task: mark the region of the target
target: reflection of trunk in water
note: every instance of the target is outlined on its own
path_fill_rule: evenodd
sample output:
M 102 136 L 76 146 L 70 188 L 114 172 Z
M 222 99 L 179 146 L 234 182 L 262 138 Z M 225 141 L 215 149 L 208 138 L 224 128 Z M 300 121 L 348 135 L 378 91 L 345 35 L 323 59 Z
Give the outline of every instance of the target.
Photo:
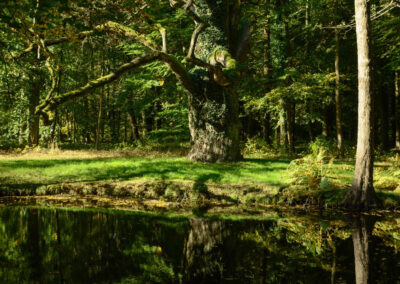
M 222 247 L 223 239 L 227 234 L 223 221 L 219 220 L 199 219 L 192 218 L 190 221 L 191 228 L 185 249 L 186 265 L 186 274 L 187 280 L 199 283 L 219 282 L 218 280 L 222 279 L 223 275 L 222 252 Z
M 363 284 L 372 283 L 371 276 L 369 273 L 370 265 L 369 239 L 371 236 L 375 221 L 372 219 L 365 216 L 359 216 L 353 223 L 352 235 L 354 250 L 355 271 L 356 281 L 357 284 Z

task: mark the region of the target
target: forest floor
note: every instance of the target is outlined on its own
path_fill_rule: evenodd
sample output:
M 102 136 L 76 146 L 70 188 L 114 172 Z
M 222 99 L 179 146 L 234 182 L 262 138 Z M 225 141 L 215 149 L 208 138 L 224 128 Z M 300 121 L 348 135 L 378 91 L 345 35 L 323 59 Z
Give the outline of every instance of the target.
M 315 199 L 306 197 L 292 196 L 283 190 L 287 187 L 289 159 L 282 159 L 248 158 L 240 162 L 230 163 L 205 164 L 186 161 L 184 157 L 174 157 L 174 153 L 167 153 L 127 151 L 60 151 L 41 151 L 18 154 L 0 153 L 0 195 L 49 195 L 62 194 L 108 196 L 128 197 L 146 199 L 154 199 L 177 202 L 192 202 L 219 201 L 229 203 L 261 203 L 265 204 L 288 203 L 315 203 Z M 318 193 L 324 200 L 325 205 L 334 206 L 340 204 L 340 199 L 351 184 L 354 167 L 352 162 L 334 162 L 329 178 L 336 185 L 332 188 Z M 378 190 L 378 194 L 385 200 L 385 207 L 398 208 L 400 203 L 400 194 L 385 190 Z M 377 163 L 376 167 L 378 172 L 385 167 L 385 163 Z

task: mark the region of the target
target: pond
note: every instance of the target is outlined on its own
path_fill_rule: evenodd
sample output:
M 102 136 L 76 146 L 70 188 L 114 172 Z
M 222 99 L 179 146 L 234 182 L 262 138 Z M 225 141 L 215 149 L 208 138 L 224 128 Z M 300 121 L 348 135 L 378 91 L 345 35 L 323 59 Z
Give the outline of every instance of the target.
M 270 212 L 269 217 L 230 217 L 159 214 L 117 210 L 92 209 L 52 208 L 3 204 L 0 208 L 0 283 L 357 283 L 400 283 L 400 219 L 395 216 L 384 218 L 377 216 L 347 216 L 343 218 L 332 217 L 328 214 L 290 214 L 277 211 Z

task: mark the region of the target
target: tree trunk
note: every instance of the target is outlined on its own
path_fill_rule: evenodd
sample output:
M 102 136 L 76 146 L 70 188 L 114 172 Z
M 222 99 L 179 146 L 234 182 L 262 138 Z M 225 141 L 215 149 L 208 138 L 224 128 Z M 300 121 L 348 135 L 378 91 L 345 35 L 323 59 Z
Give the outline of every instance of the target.
M 262 135 L 265 142 L 269 145 L 271 144 L 270 133 L 270 127 L 271 129 L 270 122 L 270 117 L 268 113 L 266 112 L 263 117 L 262 120 Z
M 290 100 L 287 100 L 287 108 L 286 112 L 287 124 L 287 134 L 289 150 L 290 154 L 294 154 L 295 150 L 294 143 L 294 115 L 295 117 L 294 108 L 294 103 L 292 99 L 288 99 Z
M 286 104 L 283 99 L 280 99 L 280 106 L 281 110 L 279 114 L 279 119 L 280 137 L 280 146 L 287 150 L 288 146 L 287 136 L 286 125 Z
M 99 107 L 97 120 L 96 135 L 95 147 L 97 151 L 99 149 L 99 145 L 101 141 L 101 126 L 103 107 L 103 89 L 100 96 L 99 103 Z
M 141 112 L 142 120 L 142 136 L 144 139 L 147 135 L 147 119 L 146 112 L 144 110 Z
M 239 101 L 234 82 L 217 73 L 196 69 L 193 76 L 199 89 L 198 93 L 189 95 L 189 125 L 191 137 L 192 147 L 187 157 L 190 161 L 212 162 L 221 161 L 232 161 L 241 159 L 240 148 L 240 140 Z M 200 18 L 208 25 L 199 36 L 195 50 L 195 57 L 207 62 L 213 66 L 225 65 L 225 67 L 230 66 L 234 57 L 239 60 L 242 56 L 241 51 L 244 42 L 240 38 L 242 33 L 239 29 L 240 11 L 240 4 L 235 1 L 219 1 L 197 0 L 195 9 Z M 204 80 L 204 76 L 209 78 Z
M 263 73 L 267 80 L 270 78 L 271 70 L 272 72 L 271 61 L 271 32 L 270 21 L 268 17 L 264 31 L 264 36 L 266 43 L 264 50 L 264 60 Z M 262 121 L 263 139 L 268 143 L 266 144 L 271 144 L 270 137 L 270 116 L 268 112 L 265 112 L 264 116 L 262 117 Z M 270 91 L 270 87 L 268 82 L 267 84 L 266 89 L 267 92 Z M 268 5 L 270 4 L 268 0 Z
M 142 143 L 139 132 L 135 115 L 131 112 L 128 112 L 128 120 L 131 130 L 132 137 L 133 137 L 136 142 L 139 141 L 141 141 Z
M 343 152 L 343 145 L 342 124 L 341 118 L 342 116 L 341 106 L 340 89 L 340 70 L 339 66 L 340 54 L 340 46 L 339 31 L 337 28 L 335 31 L 335 40 L 336 44 L 335 55 L 335 72 L 336 76 L 335 93 L 336 116 L 336 121 L 337 143 L 337 147 L 339 151 L 339 155 L 342 156 Z
M 191 161 L 213 162 L 220 161 L 232 161 L 241 159 L 239 143 L 239 130 L 240 126 L 239 117 L 239 106 L 237 93 L 233 90 L 229 88 L 224 88 L 214 83 L 210 83 L 205 94 L 204 101 L 200 102 L 191 95 L 189 101 L 190 105 L 189 112 L 189 127 L 191 136 L 192 146 L 187 158 Z
M 32 89 L 30 94 L 29 97 L 29 132 L 28 143 L 29 147 L 36 146 L 39 144 L 39 115 L 35 115 L 35 111 L 37 106 L 39 105 L 40 99 L 40 85 L 36 83 L 33 83 Z
M 352 188 L 347 194 L 344 201 L 344 205 L 353 209 L 368 209 L 372 207 L 377 207 L 377 198 L 373 186 L 373 167 L 374 153 L 373 130 L 373 105 L 371 89 L 370 62 L 369 39 L 369 9 L 367 0 L 355 0 L 355 11 L 358 58 L 358 126 L 357 141 L 356 164 Z
M 328 136 L 328 111 L 326 107 L 324 110 L 322 125 L 322 136 L 327 138 Z
M 396 141 L 396 148 L 400 148 L 400 88 L 399 75 L 399 71 L 396 71 L 395 74 L 395 121 Z

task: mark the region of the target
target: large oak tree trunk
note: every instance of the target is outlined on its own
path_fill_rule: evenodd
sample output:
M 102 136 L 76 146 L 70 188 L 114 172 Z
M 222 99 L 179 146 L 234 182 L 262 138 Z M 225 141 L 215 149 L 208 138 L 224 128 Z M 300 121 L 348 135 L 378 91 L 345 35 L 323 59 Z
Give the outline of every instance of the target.
M 231 88 L 224 88 L 215 84 L 210 84 L 206 90 L 203 100 L 190 96 L 189 124 L 192 146 L 187 158 L 192 161 L 210 162 L 223 161 L 232 161 L 241 159 L 239 143 L 239 132 L 240 126 L 239 115 L 239 106 L 237 94 Z
M 356 164 L 352 188 L 347 194 L 344 201 L 345 206 L 354 209 L 366 209 L 377 206 L 377 198 L 373 186 L 373 170 L 374 152 L 373 129 L 373 105 L 371 87 L 370 64 L 369 37 L 369 9 L 367 0 L 355 0 L 355 11 L 358 57 L 358 130 L 357 143 Z
M 211 162 L 222 161 L 232 161 L 241 159 L 239 142 L 240 142 L 239 100 L 235 87 L 234 79 L 226 78 L 220 79 L 218 74 L 196 68 L 192 71 L 198 90 L 197 94 L 189 94 L 189 124 L 192 146 L 187 158 L 191 161 Z M 195 51 L 196 57 L 217 67 L 221 65 L 226 68 L 234 58 L 238 59 L 241 44 L 238 29 L 240 17 L 240 4 L 228 1 L 220 1 L 198 0 L 195 5 L 196 12 L 207 25 L 203 32 L 199 35 Z

